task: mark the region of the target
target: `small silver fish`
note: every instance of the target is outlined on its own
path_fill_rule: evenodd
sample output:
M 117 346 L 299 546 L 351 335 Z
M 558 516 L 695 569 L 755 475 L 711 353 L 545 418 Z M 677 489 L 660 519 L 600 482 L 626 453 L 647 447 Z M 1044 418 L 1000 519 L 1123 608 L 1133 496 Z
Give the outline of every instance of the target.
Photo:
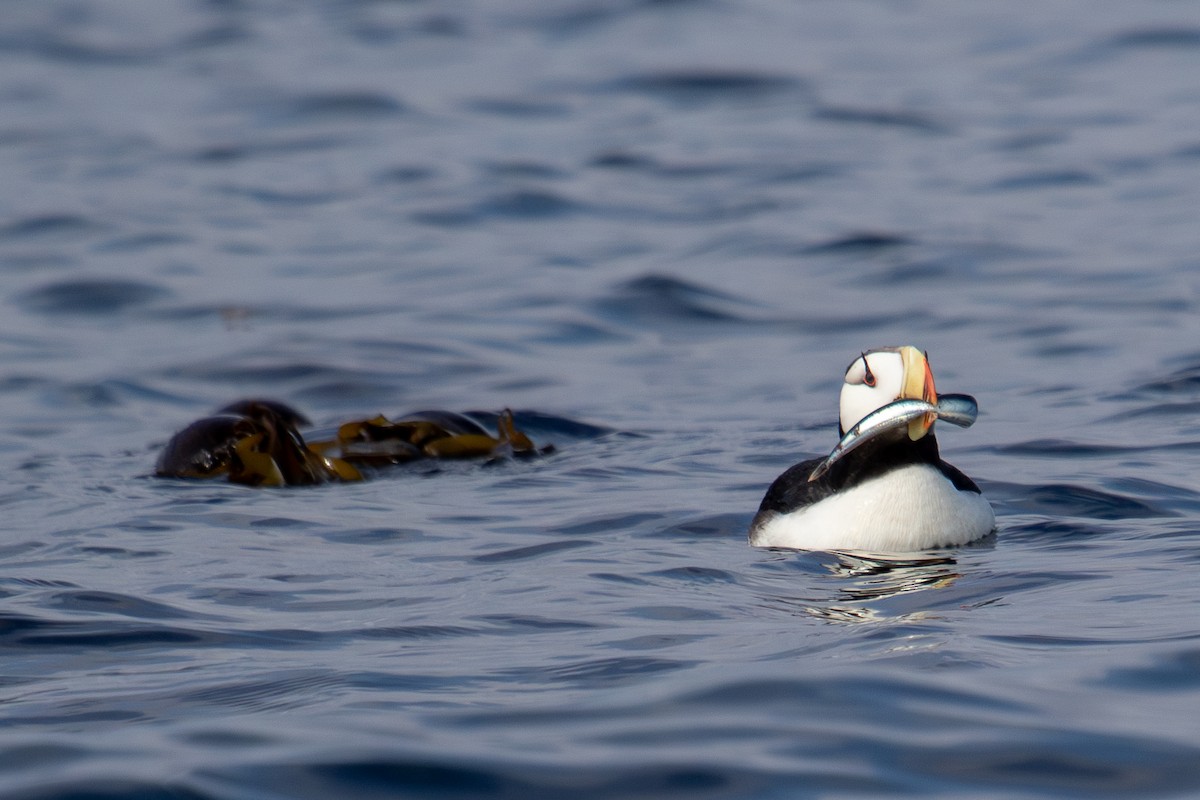
M 841 439 L 826 458 L 809 476 L 808 481 L 815 481 L 846 455 L 884 432 L 902 427 L 926 414 L 930 414 L 951 424 L 961 427 L 970 427 L 978 417 L 978 405 L 973 397 L 963 394 L 946 394 L 939 397 L 937 405 L 914 399 L 899 400 L 881 407 L 866 416 L 852 427 Z
M 959 427 L 970 427 L 976 420 L 978 416 L 978 406 L 974 397 L 964 394 L 944 394 L 939 397 L 937 405 L 937 417 Z

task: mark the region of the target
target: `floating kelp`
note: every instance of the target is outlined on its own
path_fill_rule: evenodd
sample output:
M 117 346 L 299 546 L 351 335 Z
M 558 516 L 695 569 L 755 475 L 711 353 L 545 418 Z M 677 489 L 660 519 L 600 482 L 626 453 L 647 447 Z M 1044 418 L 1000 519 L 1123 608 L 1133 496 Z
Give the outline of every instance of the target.
M 187 478 L 224 478 L 231 482 L 257 486 L 311 485 L 333 481 L 356 481 L 364 478 L 360 467 L 378 467 L 425 459 L 499 458 L 533 456 L 550 452 L 550 447 L 539 448 L 516 425 L 511 411 L 506 410 L 497 415 L 495 436 L 468 416 L 445 411 L 421 411 L 393 420 L 382 416 L 345 423 L 329 438 L 306 442 L 298 428 L 311 424 L 301 413 L 278 401 L 252 399 L 239 401 L 220 409 L 215 415 L 198 420 L 174 435 L 161 452 L 154 471 L 157 476 Z
M 418 412 L 393 421 L 381 415 L 371 419 L 349 422 L 339 426 L 334 439 L 312 442 L 310 449 L 325 456 L 368 465 L 395 464 L 422 458 L 466 458 L 529 455 L 537 455 L 539 451 L 530 439 L 516 428 L 511 411 L 505 410 L 497 418 L 497 433 L 494 437 L 483 426 L 466 416 L 443 411 Z

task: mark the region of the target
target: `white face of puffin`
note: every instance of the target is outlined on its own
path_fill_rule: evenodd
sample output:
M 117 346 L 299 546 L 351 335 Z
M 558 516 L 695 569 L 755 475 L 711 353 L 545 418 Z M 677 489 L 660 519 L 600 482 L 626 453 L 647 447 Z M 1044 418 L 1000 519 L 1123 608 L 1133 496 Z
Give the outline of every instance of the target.
M 904 346 L 896 348 L 882 348 L 864 353 L 849 366 L 846 372 L 840 398 L 840 426 L 842 435 L 867 415 L 884 406 L 901 399 L 914 399 L 936 404 L 937 396 L 933 377 L 924 354 L 915 347 Z M 909 439 L 918 440 L 930 430 L 935 419 L 931 414 L 908 423 Z

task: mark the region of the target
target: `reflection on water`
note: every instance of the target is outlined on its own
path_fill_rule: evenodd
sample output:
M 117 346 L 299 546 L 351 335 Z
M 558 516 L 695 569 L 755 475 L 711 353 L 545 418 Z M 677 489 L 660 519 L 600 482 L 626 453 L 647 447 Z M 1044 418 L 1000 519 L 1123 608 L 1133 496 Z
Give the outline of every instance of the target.
M 890 613 L 870 603 L 905 594 L 947 588 L 960 578 L 955 558 L 950 555 L 892 555 L 839 552 L 830 554 L 837 560 L 823 563 L 824 567 L 839 580 L 834 598 L 830 602 L 805 607 L 806 612 L 817 618 L 830 621 L 853 623 L 927 619 L 931 613 L 922 610 L 900 613 Z
M 826 622 L 854 623 L 909 622 L 938 618 L 940 609 L 957 606 L 960 598 L 947 598 L 942 593 L 955 587 L 964 575 L 955 549 L 903 554 L 855 552 L 809 552 L 769 548 L 771 560 L 760 565 L 769 570 L 760 601 L 764 607 L 791 615 L 807 616 Z
M 840 577 L 851 579 L 852 588 L 844 588 L 839 591 L 839 597 L 852 601 L 865 601 L 892 597 L 900 594 L 948 586 L 961 576 L 952 569 L 958 562 L 950 555 L 924 556 L 914 556 L 910 554 L 899 556 L 837 553 L 837 563 L 828 566 L 831 572 Z

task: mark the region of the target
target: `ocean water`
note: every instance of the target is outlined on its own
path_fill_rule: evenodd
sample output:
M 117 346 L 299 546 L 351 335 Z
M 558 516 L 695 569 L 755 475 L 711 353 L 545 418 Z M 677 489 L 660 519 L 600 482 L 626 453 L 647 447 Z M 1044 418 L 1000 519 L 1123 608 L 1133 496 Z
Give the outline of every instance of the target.
M 9 483 L 0 491 L 0 796 L 7 798 L 383 798 L 1197 797 L 1200 787 L 1200 8 L 1184 3 L 705 0 L 410 0 L 6 0 L 0 25 L 0 452 Z M 997 535 L 973 546 L 891 559 L 750 549 L 745 530 L 769 482 L 789 465 L 833 446 L 841 371 L 861 349 L 909 343 L 928 350 L 940 390 L 974 394 L 982 410 L 974 428 L 941 432 L 943 455 L 978 481 L 997 510 Z M 175 430 L 233 400 L 258 395 L 290 402 L 321 424 L 424 408 L 518 410 L 555 455 L 530 461 L 414 465 L 355 484 L 276 490 L 151 478 L 156 453 Z

